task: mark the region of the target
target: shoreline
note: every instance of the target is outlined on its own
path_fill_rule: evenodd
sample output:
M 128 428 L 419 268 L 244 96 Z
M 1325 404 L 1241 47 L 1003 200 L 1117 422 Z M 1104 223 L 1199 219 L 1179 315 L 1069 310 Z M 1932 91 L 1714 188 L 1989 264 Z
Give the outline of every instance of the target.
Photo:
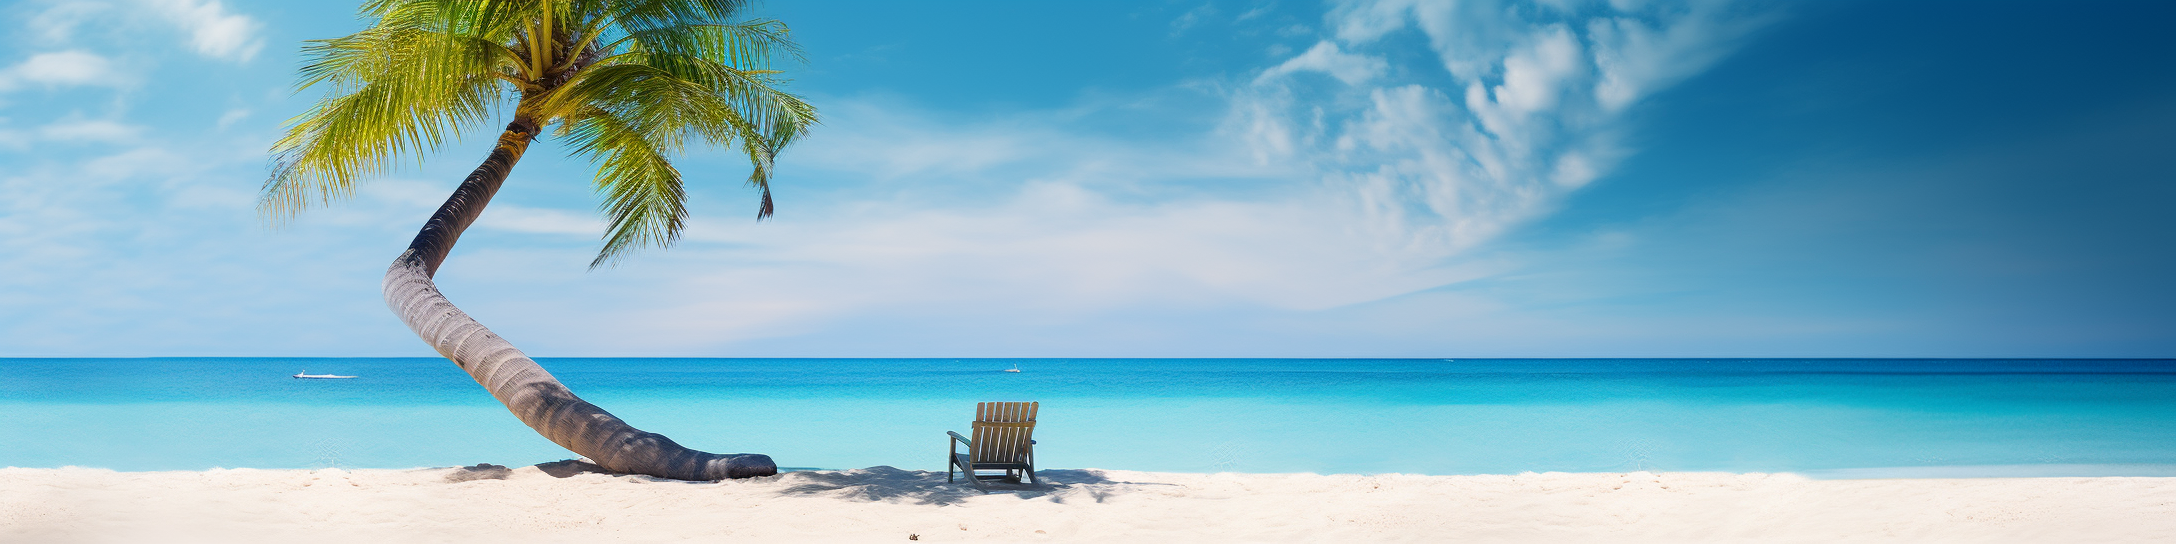
M 759 541 L 943 541 L 1080 541 L 1099 540 L 1245 542 L 1376 541 L 1795 541 L 1864 540 L 2141 541 L 2176 535 L 2176 477 L 2069 477 L 1821 480 L 1795 474 L 1690 473 L 1535 473 L 1475 476 L 1170 473 L 1085 469 L 1041 471 L 1042 485 L 996 486 L 985 496 L 963 482 L 946 485 L 944 473 L 877 467 L 838 471 L 800 471 L 744 481 L 685 482 L 593 473 L 562 462 L 514 468 L 330 469 L 222 469 L 203 471 L 125 472 L 91 468 L 0 468 L 0 541 L 17 542 L 285 542 L 584 542 L 752 539 Z

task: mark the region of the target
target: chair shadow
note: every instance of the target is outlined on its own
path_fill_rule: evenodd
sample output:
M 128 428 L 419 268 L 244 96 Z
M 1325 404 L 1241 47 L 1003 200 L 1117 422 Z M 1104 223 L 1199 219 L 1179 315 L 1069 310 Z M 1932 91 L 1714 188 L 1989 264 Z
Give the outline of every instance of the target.
M 1045 498 L 1057 502 L 1064 502 L 1077 494 L 1083 494 L 1099 503 L 1125 485 L 1165 485 L 1112 480 L 1100 471 L 1090 470 L 1056 469 L 1036 471 L 1036 483 L 984 482 L 987 493 L 977 489 L 962 476 L 951 482 L 946 482 L 946 474 L 942 472 L 904 470 L 888 466 L 877 466 L 862 469 L 788 472 L 773 477 L 783 486 L 778 495 L 822 495 L 840 499 L 873 502 L 901 502 L 929 505 L 948 505 L 973 497 L 1008 494 L 1023 499 Z M 1064 493 L 1078 490 L 1086 493 Z

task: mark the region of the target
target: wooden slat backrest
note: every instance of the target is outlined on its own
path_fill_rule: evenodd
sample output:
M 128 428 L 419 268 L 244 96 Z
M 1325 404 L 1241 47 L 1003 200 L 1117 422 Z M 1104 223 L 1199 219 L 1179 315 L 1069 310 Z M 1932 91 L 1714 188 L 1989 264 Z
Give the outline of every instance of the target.
M 977 404 L 976 418 L 972 425 L 973 451 L 969 452 L 973 462 L 1008 463 L 1025 462 L 1029 454 L 1036 414 L 1039 406 L 1037 402 L 986 402 Z

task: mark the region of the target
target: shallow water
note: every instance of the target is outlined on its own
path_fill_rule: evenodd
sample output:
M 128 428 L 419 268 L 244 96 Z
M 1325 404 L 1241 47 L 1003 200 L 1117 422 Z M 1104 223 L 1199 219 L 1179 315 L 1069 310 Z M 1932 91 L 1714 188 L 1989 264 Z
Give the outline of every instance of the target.
M 1035 400 L 1043 403 L 1037 434 L 1039 465 L 1165 471 L 1472 474 L 1535 471 L 1790 471 L 1843 477 L 1977 475 L 2176 475 L 2176 360 L 1697 360 L 833 359 L 642 359 L 541 359 L 576 392 L 631 422 L 702 450 L 767 452 L 785 466 L 835 468 L 881 465 L 941 471 L 947 430 L 966 431 L 976 400 Z M 524 427 L 449 362 L 439 359 L 190 358 L 186 359 L 0 359 L 0 467 L 92 466 L 128 470 L 343 467 L 362 468 L 538 463 L 572 456 Z M 302 371 L 362 376 L 353 380 L 296 380 L 287 376 Z

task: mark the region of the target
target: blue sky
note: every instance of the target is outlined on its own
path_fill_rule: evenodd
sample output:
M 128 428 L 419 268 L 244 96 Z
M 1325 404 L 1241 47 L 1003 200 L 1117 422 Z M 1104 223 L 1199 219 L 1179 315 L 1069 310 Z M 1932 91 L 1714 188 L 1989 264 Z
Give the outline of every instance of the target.
M 792 86 L 821 107 L 825 125 L 781 159 L 776 219 L 757 224 L 744 166 L 723 150 L 685 156 L 695 220 L 678 247 L 641 252 L 614 269 L 586 270 L 601 233 L 585 165 L 548 140 L 531 152 L 438 276 L 453 301 L 535 356 L 1319 357 L 2164 357 L 2176 355 L 2176 169 L 2176 51 L 2164 29 L 2176 9 L 2159 4 L 1626 1 L 1455 2 L 1278 0 L 1052 4 L 1016 2 L 769 2 L 756 14 L 785 20 L 809 53 Z M 0 10 L 0 356 L 429 356 L 380 302 L 377 277 L 489 144 L 466 140 L 275 231 L 253 211 L 270 139 L 317 95 L 290 90 L 300 41 L 350 33 L 362 24 L 340 3 L 173 0 L 29 0 Z

